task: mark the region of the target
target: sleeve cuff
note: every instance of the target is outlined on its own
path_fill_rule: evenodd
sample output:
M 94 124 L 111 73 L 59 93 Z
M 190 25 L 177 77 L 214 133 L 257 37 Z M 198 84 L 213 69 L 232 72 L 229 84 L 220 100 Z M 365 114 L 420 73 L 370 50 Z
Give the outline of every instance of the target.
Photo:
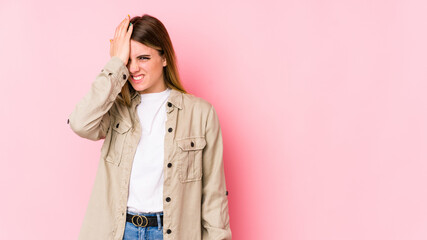
M 115 73 L 121 70 L 121 68 L 126 68 L 126 72 L 127 70 L 127 68 L 124 63 L 119 57 L 115 56 L 113 56 L 106 64 L 104 67 L 104 71 L 111 72 L 111 73 Z
M 110 58 L 110 59 L 105 65 L 103 69 L 104 75 L 105 73 L 108 77 L 112 77 L 114 79 L 113 84 L 114 85 L 112 94 L 110 100 L 114 100 L 117 95 L 121 90 L 122 87 L 130 76 L 130 74 L 127 68 L 124 63 L 119 57 L 115 56 L 114 56 Z

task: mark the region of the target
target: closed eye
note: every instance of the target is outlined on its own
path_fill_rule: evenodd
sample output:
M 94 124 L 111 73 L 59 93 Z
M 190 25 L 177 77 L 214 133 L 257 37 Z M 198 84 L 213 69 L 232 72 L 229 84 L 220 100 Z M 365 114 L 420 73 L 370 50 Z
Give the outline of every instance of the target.
M 140 60 L 142 59 L 144 60 L 148 60 L 151 58 L 143 56 L 139 56 L 139 57 L 136 58 Z
M 147 60 L 151 59 L 150 56 L 151 55 L 141 55 L 135 58 L 138 60 Z M 130 64 L 131 60 L 129 57 L 128 63 Z

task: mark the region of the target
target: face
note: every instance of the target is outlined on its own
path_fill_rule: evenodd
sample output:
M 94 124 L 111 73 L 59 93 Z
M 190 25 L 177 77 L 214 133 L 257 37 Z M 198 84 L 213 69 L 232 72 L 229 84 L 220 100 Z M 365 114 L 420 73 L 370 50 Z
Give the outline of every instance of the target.
M 150 93 L 161 92 L 166 90 L 166 86 L 164 82 L 163 71 L 163 67 L 166 66 L 166 59 L 161 57 L 158 51 L 139 42 L 130 39 L 130 53 L 129 60 L 127 66 L 131 76 L 130 75 L 129 81 L 133 88 L 141 94 L 146 93 Z

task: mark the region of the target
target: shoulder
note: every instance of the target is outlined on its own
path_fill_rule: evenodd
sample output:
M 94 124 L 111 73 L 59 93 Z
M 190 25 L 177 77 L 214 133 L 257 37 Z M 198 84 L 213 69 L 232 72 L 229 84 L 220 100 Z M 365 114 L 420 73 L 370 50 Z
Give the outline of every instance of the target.
M 200 111 L 208 113 L 213 107 L 213 105 L 208 101 L 202 98 L 189 93 L 182 93 L 183 104 L 185 108 L 194 109 L 200 110 Z

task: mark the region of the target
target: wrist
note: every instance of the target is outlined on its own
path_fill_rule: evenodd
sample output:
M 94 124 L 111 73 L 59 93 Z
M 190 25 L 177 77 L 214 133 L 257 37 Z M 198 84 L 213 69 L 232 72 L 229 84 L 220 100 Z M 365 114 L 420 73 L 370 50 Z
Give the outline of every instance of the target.
M 127 61 L 126 61 L 121 57 L 117 55 L 113 55 L 111 58 L 116 57 L 114 58 L 120 59 L 121 62 L 125 65 L 127 65 Z

